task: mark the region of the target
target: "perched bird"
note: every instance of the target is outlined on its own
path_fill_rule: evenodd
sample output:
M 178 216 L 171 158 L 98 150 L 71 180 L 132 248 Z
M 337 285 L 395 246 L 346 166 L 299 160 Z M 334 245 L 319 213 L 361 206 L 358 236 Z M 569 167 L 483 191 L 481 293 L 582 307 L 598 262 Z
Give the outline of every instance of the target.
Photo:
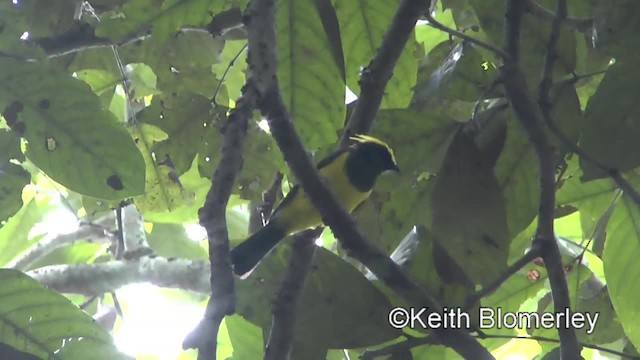
M 345 149 L 336 151 L 318 163 L 319 172 L 327 184 L 346 209 L 351 212 L 360 204 L 369 197 L 377 177 L 387 171 L 400 172 L 392 150 L 387 144 L 373 137 L 364 135 L 357 135 L 349 138 L 355 142 Z M 234 272 L 238 276 L 246 275 L 285 237 L 322 224 L 322 217 L 312 204 L 302 188 L 296 185 L 291 190 L 274 210 L 268 223 L 263 227 L 233 249 L 230 254 Z

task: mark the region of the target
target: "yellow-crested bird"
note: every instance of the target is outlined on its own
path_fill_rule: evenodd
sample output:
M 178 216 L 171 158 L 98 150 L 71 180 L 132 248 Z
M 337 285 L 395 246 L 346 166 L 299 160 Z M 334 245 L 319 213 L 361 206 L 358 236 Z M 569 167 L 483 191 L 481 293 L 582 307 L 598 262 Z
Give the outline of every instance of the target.
M 328 186 L 350 213 L 359 205 L 368 198 L 379 175 L 388 171 L 400 172 L 391 148 L 381 140 L 365 135 L 357 135 L 349 138 L 355 142 L 345 149 L 338 150 L 319 162 L 317 166 L 320 174 Z M 260 261 L 285 237 L 322 224 L 322 217 L 309 200 L 303 189 L 296 185 L 291 190 L 274 210 L 268 223 L 250 236 L 231 251 L 231 260 L 235 275 L 244 276 L 257 266 Z

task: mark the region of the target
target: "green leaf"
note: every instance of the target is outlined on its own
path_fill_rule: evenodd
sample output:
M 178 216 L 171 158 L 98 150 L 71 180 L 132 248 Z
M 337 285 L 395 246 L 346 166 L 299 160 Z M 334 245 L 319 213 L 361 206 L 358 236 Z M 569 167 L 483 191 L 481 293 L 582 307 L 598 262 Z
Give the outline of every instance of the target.
M 449 35 L 426 24 L 416 25 L 415 32 L 415 36 L 416 40 L 419 44 L 423 45 L 425 53 L 429 54 L 432 50 L 434 48 L 441 43 L 449 40 Z M 446 9 L 446 10 L 436 13 L 435 19 L 447 27 L 454 28 L 456 27 L 451 10 Z
M 212 70 L 218 80 L 223 82 L 222 86 L 226 89 L 228 98 L 235 101 L 241 94 L 241 89 L 245 82 L 246 78 L 245 73 L 247 66 L 246 59 L 246 41 L 237 41 L 226 41 L 220 57 L 220 61 L 212 66 Z M 219 104 L 225 105 L 229 102 L 224 102 L 220 101 L 221 93 L 216 98 Z
M 623 172 L 640 166 L 640 158 L 635 155 L 640 149 L 637 140 L 640 136 L 640 124 L 634 119 L 639 115 L 635 90 L 628 86 L 640 80 L 637 69 L 638 62 L 617 62 L 607 72 L 596 92 L 591 98 L 585 111 L 584 120 L 584 128 L 580 142 L 581 146 L 592 158 L 610 168 L 614 168 Z M 608 174 L 581 158 L 580 165 L 584 173 L 583 180 L 590 180 L 608 176 Z
M 42 220 L 47 211 L 51 209 L 50 204 L 45 200 L 34 198 L 28 202 L 12 217 L 8 220 L 0 230 L 0 266 L 5 265 L 17 255 L 28 248 L 40 239 L 43 234 L 29 234 L 35 225 Z
M 358 1 L 335 1 L 335 7 L 339 22 L 343 46 L 345 50 L 345 61 L 348 86 L 357 96 L 360 92 L 360 87 L 358 83 L 361 69 L 368 65 L 382 43 L 383 38 L 391 23 L 393 18 L 390 14 L 395 14 L 398 8 L 398 2 L 393 0 L 371 0 L 366 2 Z M 385 94 L 380 109 L 391 108 L 407 108 L 412 93 L 411 89 L 416 82 L 417 66 L 417 61 L 413 53 L 417 44 L 412 33 L 399 59 L 390 80 L 385 90 Z
M 154 223 L 151 233 L 147 233 L 147 239 L 149 246 L 153 249 L 155 254 L 168 258 L 172 257 L 176 257 L 195 260 L 208 258 L 208 254 L 206 250 L 196 242 L 188 237 L 183 225 L 179 224 L 172 224 Z
M 520 67 L 523 71 L 529 85 L 537 84 L 540 80 L 544 57 L 542 56 L 546 51 L 550 30 L 549 23 L 534 16 L 523 16 L 520 44 Z M 505 1 L 499 0 L 469 0 L 480 22 L 482 29 L 487 34 L 489 42 L 498 47 L 502 47 L 504 36 Z M 576 59 L 576 45 L 575 34 L 563 27 L 557 45 L 559 57 L 554 68 L 554 75 L 562 75 L 571 73 L 575 69 Z M 555 1 L 543 0 L 539 4 L 549 9 L 555 9 Z
M 140 212 L 145 213 L 170 212 L 183 204 L 193 203 L 195 195 L 191 192 L 184 189 L 170 161 L 156 158 L 151 150 L 154 143 L 166 139 L 167 135 L 160 129 L 153 125 L 141 123 L 136 125 L 130 129 L 135 142 L 143 156 L 146 166 L 146 181 L 145 194 L 134 198 L 134 202 L 138 208 Z
M 177 224 L 188 223 L 194 223 L 198 222 L 198 209 L 203 206 L 207 193 L 211 186 L 211 181 L 207 178 L 200 176 L 198 169 L 199 158 L 197 156 L 194 160 L 190 169 L 179 177 L 179 181 L 185 194 L 194 195 L 193 201 L 184 201 L 170 212 L 147 212 L 143 214 L 146 221 L 157 223 L 173 223 Z
M 279 59 L 277 72 L 284 100 L 300 134 L 308 149 L 313 151 L 329 143 L 334 143 L 337 138 L 336 132 L 342 125 L 345 115 L 345 86 L 341 79 L 340 71 L 332 54 L 332 47 L 323 27 L 313 0 L 284 0 L 279 3 L 276 19 L 277 37 Z
M 31 175 L 20 166 L 12 163 L 0 163 L 0 223 L 9 217 L 14 215 L 22 206 L 22 190 L 31 180 Z
M 50 20 L 61 13 L 51 14 L 38 14 L 45 18 L 40 20 L 35 13 L 36 9 L 41 8 L 46 11 L 47 8 L 51 9 L 51 5 L 61 7 L 73 5 L 71 3 L 60 1 L 53 1 L 45 3 L 27 2 L 22 2 L 15 4 L 11 1 L 0 2 L 0 22 L 2 30 L 0 33 L 0 53 L 4 56 L 14 56 L 17 58 L 31 58 L 44 60 L 46 56 L 43 50 L 39 46 L 35 46 L 20 38 L 26 33 L 31 34 L 32 31 L 41 32 L 42 35 L 46 35 L 47 30 L 45 25 L 46 20 Z M 56 25 L 49 23 L 49 25 Z
M 500 310 L 503 314 L 508 313 L 514 313 L 518 312 L 521 306 L 526 300 L 534 298 L 538 292 L 544 287 L 544 280 L 532 281 L 527 278 L 527 272 L 531 267 L 526 267 L 512 276 L 506 281 L 493 293 L 481 301 L 482 309 L 492 309 L 494 313 Z M 480 342 L 491 351 L 509 340 L 507 339 L 487 339 Z M 497 328 L 495 327 L 490 330 L 490 334 L 512 336 L 516 336 L 516 330 L 508 328 Z M 488 319 L 484 324 L 489 325 Z M 488 314 L 489 310 L 484 310 Z M 493 316 L 494 320 L 497 317 Z
M 130 94 L 133 99 L 140 100 L 147 96 L 158 94 L 160 90 L 157 90 L 157 78 L 151 67 L 142 63 L 135 63 L 133 64 L 128 64 L 125 71 L 128 72 L 129 88 Z
M 40 268 L 46 266 L 64 264 L 68 265 L 92 263 L 98 256 L 104 254 L 107 246 L 103 244 L 77 241 L 77 243 L 66 245 L 55 249 L 43 257 L 36 260 L 28 266 L 28 270 Z M 92 239 L 79 239 L 81 240 L 90 241 Z
M 99 99 L 80 81 L 54 71 L 41 64 L 21 62 L 6 58 L 0 58 L 0 108 L 7 124 L 27 141 L 27 157 L 51 178 L 70 189 L 82 194 L 104 199 L 117 200 L 143 193 L 145 176 L 143 158 L 125 129 L 115 122 L 113 115 L 99 105 Z
M 201 159 L 217 160 L 221 142 L 220 130 L 226 120 L 226 113 L 228 109 L 224 107 L 213 107 L 209 99 L 196 94 L 179 93 L 174 96 L 160 95 L 153 98 L 151 105 L 143 110 L 138 117 L 141 122 L 151 124 L 160 128 L 167 134 L 167 138 L 161 139 L 153 145 L 152 150 L 156 155 L 156 159 L 162 160 L 169 157 L 178 175 L 184 174 L 190 167 L 197 153 Z
M 623 195 L 609 221 L 607 240 L 605 244 L 603 256 L 604 269 L 609 293 L 614 309 L 626 335 L 636 348 L 640 347 L 640 324 L 637 320 L 640 316 L 640 309 L 637 305 L 640 300 L 640 287 L 628 279 L 640 278 L 640 268 L 636 260 L 640 257 L 640 208 L 629 198 Z
M 76 71 L 77 78 L 88 84 L 93 92 L 100 98 L 100 101 L 103 106 L 107 106 L 111 103 L 117 85 L 120 84 L 120 77 L 115 74 L 105 70 L 91 69 Z
M 594 34 L 598 34 L 594 39 L 595 44 L 599 51 L 620 59 L 629 58 L 635 58 L 637 53 L 628 49 L 637 48 L 640 44 L 637 36 L 633 36 L 640 28 L 640 23 L 637 16 L 640 15 L 640 7 L 637 1 L 631 0 L 617 0 L 615 1 L 598 1 L 594 7 L 593 11 L 594 25 Z
M 20 147 L 20 137 L 14 133 L 10 131 L 4 129 L 0 129 L 0 163 L 8 162 L 13 159 L 17 160 L 22 162 L 25 159 Z
M 0 269 L 0 281 L 3 285 L 0 292 L 0 341 L 22 351 L 35 355 L 41 358 L 78 359 L 105 359 L 113 360 L 130 358 L 118 352 L 110 336 L 98 323 L 63 296 L 43 287 L 35 280 L 26 275 L 14 270 Z
M 155 37 L 120 48 L 119 53 L 124 64 L 135 63 L 143 63 L 149 66 L 157 77 L 157 89 L 168 94 L 183 92 L 190 93 L 196 93 L 209 98 L 212 97 L 219 83 L 212 75 L 211 66 L 219 62 L 218 56 L 225 43 L 221 38 L 213 38 L 207 33 L 191 31 L 177 34 L 168 39 L 159 40 Z M 75 55 L 68 69 L 69 73 L 89 69 L 106 71 L 112 76 L 118 79 L 122 78 L 111 48 L 97 48 L 83 51 Z
M 261 358 L 263 354 L 263 336 L 262 329 L 247 321 L 238 315 L 226 316 L 224 321 L 228 331 L 231 343 L 233 347 L 233 355 L 229 360 L 248 360 Z
M 499 276 L 506 268 L 510 238 L 507 223 L 507 216 L 501 188 L 490 166 L 485 160 L 475 144 L 467 135 L 459 132 L 454 139 L 444 160 L 442 169 L 436 177 L 431 197 L 429 213 L 427 223 L 439 243 L 449 256 L 463 268 L 469 278 L 476 284 L 487 284 Z M 468 261 L 469 257 L 474 258 L 473 262 Z
M 297 316 L 295 336 L 296 344 L 317 349 L 364 347 L 395 338 L 400 333 L 387 325 L 387 316 L 390 309 L 390 304 L 383 294 L 352 266 L 324 248 L 317 248 L 309 276 L 300 301 Z M 283 244 L 270 253 L 246 280 L 237 282 L 238 313 L 268 332 L 271 326 L 271 301 L 281 286 L 281 276 L 287 265 L 290 252 L 290 247 Z M 327 316 L 327 308 L 331 308 L 331 316 Z
M 421 67 L 418 81 L 412 101 L 412 107 L 423 109 L 429 108 L 429 104 L 437 104 L 444 99 L 459 100 L 470 102 L 476 101 L 480 96 L 486 92 L 496 75 L 496 71 L 492 66 L 486 65 L 480 53 L 473 47 L 464 42 L 452 47 L 449 43 L 441 43 L 432 51 L 449 51 L 447 56 L 432 73 L 429 66 Z M 491 93 L 484 96 L 490 97 Z
M 136 0 L 127 2 L 116 10 L 109 11 L 102 15 L 102 20 L 96 28 L 96 36 L 109 38 L 117 42 L 123 40 L 128 36 L 140 33 L 151 27 L 153 37 L 165 39 L 185 26 L 192 26 L 196 27 L 204 25 L 211 21 L 212 15 L 220 11 L 224 2 L 208 0 L 163 0 L 161 7 L 156 0 Z M 245 1 L 235 1 L 240 4 Z

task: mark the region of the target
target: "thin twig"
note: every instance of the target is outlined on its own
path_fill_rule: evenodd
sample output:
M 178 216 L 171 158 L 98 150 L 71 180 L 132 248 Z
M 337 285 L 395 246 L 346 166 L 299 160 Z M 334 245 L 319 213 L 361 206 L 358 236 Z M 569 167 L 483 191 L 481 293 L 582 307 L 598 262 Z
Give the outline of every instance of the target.
M 116 222 L 116 241 L 114 255 L 115 260 L 121 260 L 125 251 L 124 233 L 124 229 L 122 209 L 122 204 L 119 204 L 114 210 Z
M 271 215 L 279 193 L 283 178 L 283 174 L 281 172 L 277 171 L 272 181 L 267 190 L 262 193 L 262 203 L 260 207 L 260 212 L 262 219 L 262 223 L 265 225 Z
M 557 343 L 561 343 L 561 341 L 557 339 L 550 338 L 539 336 L 533 336 L 505 335 L 497 334 L 493 335 L 487 334 L 483 336 L 478 336 L 478 338 L 487 339 L 508 339 L 529 340 L 545 342 Z M 586 343 L 579 343 L 580 346 L 612 354 L 617 355 L 624 358 L 631 359 L 639 360 L 640 358 L 639 356 L 630 355 L 625 353 L 595 345 Z M 574 359 L 580 359 L 580 357 Z
M 396 64 L 406 44 L 414 29 L 419 16 L 429 8 L 430 0 L 415 0 L 413 1 L 402 1 L 382 42 L 375 56 L 370 63 L 361 73 L 359 84 L 361 88 L 361 92 L 355 107 L 343 132 L 340 141 L 341 146 L 347 144 L 351 135 L 368 132 L 375 118 L 382 100 L 386 85 L 391 77 Z
M 574 29 L 581 32 L 586 32 L 592 30 L 594 22 L 592 18 L 586 18 L 568 17 L 568 16 L 562 21 L 561 25 L 571 29 Z M 556 16 L 553 12 L 545 8 L 536 1 L 534 0 L 526 0 L 526 9 L 533 15 L 540 19 L 546 20 L 551 22 L 555 20 Z
M 74 232 L 66 234 L 62 234 L 41 240 L 28 250 L 14 259 L 6 267 L 20 270 L 24 270 L 28 268 L 36 261 L 51 253 L 54 250 L 66 245 L 75 243 L 77 241 L 83 240 L 90 242 L 102 243 L 107 244 L 111 239 L 110 232 L 103 227 L 87 224 L 83 224 Z
M 239 57 L 244 51 L 247 47 L 247 44 L 245 44 L 232 59 L 229 63 L 222 76 L 220 80 L 212 98 L 211 99 L 212 105 L 217 106 L 216 98 L 228 73 L 235 63 Z
M 466 302 L 464 308 L 466 310 L 470 310 L 483 298 L 496 290 L 513 275 L 533 260 L 541 255 L 540 247 L 535 244 L 535 245 L 513 264 L 495 280 L 491 283 L 485 286 L 475 294 L 469 297 Z
M 555 193 L 556 188 L 555 177 L 555 165 L 553 151 L 543 128 L 544 124 L 540 108 L 530 99 L 530 93 L 523 74 L 519 66 L 521 24 L 526 4 L 521 0 L 508 0 L 505 18 L 505 51 L 511 56 L 506 59 L 502 68 L 503 80 L 506 95 L 513 107 L 516 116 L 527 133 L 538 158 L 540 182 L 540 200 L 537 227 L 534 242 L 539 242 L 541 247 L 543 259 L 548 272 L 554 303 L 554 308 L 556 312 L 570 311 L 570 299 L 560 253 L 555 239 L 554 228 Z M 561 342 L 562 359 L 578 359 L 580 355 L 580 349 L 574 328 L 559 327 L 558 331 Z M 551 34 L 550 41 L 557 38 L 559 34 Z M 558 25 L 553 27 L 559 32 L 559 20 Z
M 472 37 L 462 32 L 448 27 L 438 21 L 432 17 L 431 13 L 427 11 L 424 14 L 430 26 L 436 29 L 443 31 L 451 36 L 460 38 L 470 43 L 488 50 L 492 52 L 501 58 L 505 58 L 509 56 L 505 51 L 493 45 Z

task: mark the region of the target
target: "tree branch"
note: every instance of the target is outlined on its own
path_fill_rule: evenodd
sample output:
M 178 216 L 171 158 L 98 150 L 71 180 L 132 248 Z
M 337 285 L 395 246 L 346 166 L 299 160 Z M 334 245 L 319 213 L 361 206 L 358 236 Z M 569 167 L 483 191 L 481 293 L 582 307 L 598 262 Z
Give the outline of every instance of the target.
M 375 56 L 370 63 L 361 73 L 359 84 L 361 88 L 361 92 L 354 109 L 342 134 L 340 144 L 345 145 L 348 141 L 350 136 L 361 133 L 367 133 L 370 129 L 380 106 L 386 85 L 391 77 L 396 64 L 406 44 L 414 30 L 416 22 L 424 11 L 429 8 L 430 0 L 403 0 L 400 5 L 384 38 Z
M 322 215 L 325 224 L 329 225 L 346 250 L 354 257 L 364 264 L 388 286 L 393 289 L 411 304 L 418 306 L 429 306 L 429 312 L 442 311 L 440 305 L 428 294 L 421 290 L 415 281 L 407 276 L 393 261 L 380 250 L 369 243 L 356 228 L 353 220 L 320 178 L 316 168 L 307 154 L 293 125 L 279 90 L 277 78 L 274 72 L 271 85 L 260 102 L 260 109 L 267 119 L 272 133 L 287 163 L 312 203 Z M 466 358 L 483 359 L 494 359 L 489 352 L 463 330 L 453 329 L 433 329 L 443 344 L 451 347 Z M 265 43 L 263 47 L 264 61 L 264 68 L 276 68 L 277 60 L 275 49 L 275 29 L 272 10 L 275 4 L 275 0 L 265 0 L 261 3 L 269 10 L 259 14 L 270 21 L 262 29 L 270 43 Z M 375 108 L 364 112 L 355 118 L 365 119 L 352 128 L 358 131 L 369 123 L 368 116 L 374 117 L 384 89 L 372 89 L 373 95 L 367 95 L 363 98 L 371 97 L 379 100 L 371 102 Z M 412 0 L 405 0 L 399 8 L 406 9 L 416 6 Z M 357 106 L 363 106 L 364 101 L 359 101 Z M 417 1 L 422 9 L 423 2 Z M 387 79 L 381 81 L 384 86 Z M 415 24 L 410 24 L 411 29 Z
M 231 113 L 228 122 L 225 126 L 220 163 L 214 174 L 211 188 L 199 213 L 200 224 L 206 229 L 209 241 L 209 255 L 211 262 L 211 287 L 212 295 L 207 306 L 205 317 L 194 331 L 185 338 L 183 348 L 198 348 L 198 359 L 216 359 L 217 335 L 220 324 L 224 317 L 235 312 L 235 297 L 234 280 L 229 257 L 229 242 L 226 221 L 226 209 L 236 176 L 242 167 L 244 142 L 249 120 L 259 99 L 275 76 L 276 67 L 271 65 L 264 59 L 270 51 L 275 54 L 276 49 L 265 48 L 271 34 L 263 34 L 264 22 L 273 16 L 273 8 L 265 7 L 265 1 L 252 0 L 249 5 L 243 19 L 248 35 L 248 52 L 247 59 L 250 72 L 242 94 Z
M 303 232 L 295 236 L 287 269 L 273 305 L 273 319 L 269 337 L 264 356 L 264 360 L 288 360 L 293 346 L 295 330 L 295 324 L 299 300 L 302 295 L 310 271 L 316 248 L 315 241 L 322 231 L 321 226 L 319 228 Z
M 538 157 L 540 177 L 540 199 L 537 228 L 534 242 L 540 242 L 543 259 L 548 272 L 556 312 L 570 311 L 570 299 L 560 253 L 555 239 L 554 226 L 555 192 L 556 187 L 555 178 L 555 165 L 551 146 L 543 129 L 543 117 L 539 108 L 530 98 L 530 93 L 523 74 L 518 64 L 520 43 L 521 24 L 525 6 L 523 0 L 508 0 L 505 18 L 505 50 L 510 56 L 505 59 L 502 69 L 504 87 L 506 95 L 512 105 L 518 119 L 527 133 Z M 561 342 L 562 359 L 580 359 L 580 348 L 574 329 L 559 327 L 558 331 Z M 553 33 L 550 40 L 554 39 Z
M 169 259 L 161 257 L 144 257 L 136 261 L 112 261 L 103 263 L 70 265 L 55 265 L 43 267 L 26 273 L 44 285 L 62 293 L 79 294 L 90 296 L 113 292 L 126 285 L 136 283 L 147 282 L 157 286 L 187 290 L 205 294 L 210 292 L 209 278 L 210 274 L 209 263 L 205 261 L 197 261 L 181 259 Z
M 107 243 L 112 236 L 107 229 L 106 223 L 113 223 L 113 216 L 108 216 L 99 220 L 98 223 L 105 223 L 105 226 L 96 226 L 96 224 L 83 224 L 74 232 L 46 238 L 38 242 L 31 248 L 14 259 L 6 267 L 21 270 L 25 270 L 36 261 L 42 258 L 57 249 L 66 245 L 75 243 L 76 241 L 85 240 L 88 242 Z
M 73 25 L 70 30 L 62 34 L 51 37 L 38 38 L 31 40 L 41 46 L 50 59 L 51 58 L 62 56 L 90 49 L 115 46 L 123 46 L 147 39 L 151 36 L 151 32 L 147 30 L 139 33 L 133 34 L 118 42 L 114 42 L 110 39 L 101 37 L 95 35 L 95 27 L 87 23 L 78 22 Z M 235 7 L 218 14 L 213 17 L 210 23 L 200 28 L 191 28 L 187 27 L 180 30 L 181 32 L 200 31 L 207 31 L 213 36 L 224 36 L 228 31 L 242 26 L 241 15 L 240 9 Z
M 478 46 L 488 50 L 492 52 L 503 59 L 509 55 L 506 52 L 499 48 L 493 45 L 472 37 L 460 31 L 453 29 L 449 28 L 432 17 L 430 11 L 425 12 L 425 16 L 430 26 L 434 28 L 442 31 L 452 36 L 460 38 L 470 43 Z

